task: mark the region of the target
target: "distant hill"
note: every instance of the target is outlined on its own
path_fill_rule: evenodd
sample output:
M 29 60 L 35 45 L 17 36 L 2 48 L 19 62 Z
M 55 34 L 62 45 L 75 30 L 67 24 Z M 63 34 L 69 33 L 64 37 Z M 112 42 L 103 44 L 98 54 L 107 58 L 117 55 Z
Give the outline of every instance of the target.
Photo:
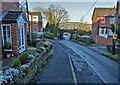
M 78 29 L 86 31 L 91 31 L 91 24 L 82 23 L 78 22 L 67 22 L 63 27 L 63 29 Z

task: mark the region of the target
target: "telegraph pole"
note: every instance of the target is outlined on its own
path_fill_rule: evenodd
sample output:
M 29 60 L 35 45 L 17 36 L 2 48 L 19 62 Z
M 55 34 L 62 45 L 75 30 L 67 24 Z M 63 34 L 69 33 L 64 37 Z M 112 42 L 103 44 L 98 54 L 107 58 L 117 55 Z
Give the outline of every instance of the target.
M 112 54 L 116 53 L 115 52 L 115 44 L 116 38 L 115 40 L 114 35 L 116 35 L 116 29 L 118 25 L 118 21 L 119 11 L 119 0 L 117 0 L 117 3 L 115 16 L 115 25 L 114 23 L 115 27 L 113 37 L 113 41 L 112 50 Z
M 28 4 L 28 0 L 26 0 L 26 6 L 27 12 L 28 22 L 28 26 L 29 34 L 28 32 L 29 36 L 29 41 L 31 45 L 32 43 L 31 30 L 30 26 L 29 13 Z

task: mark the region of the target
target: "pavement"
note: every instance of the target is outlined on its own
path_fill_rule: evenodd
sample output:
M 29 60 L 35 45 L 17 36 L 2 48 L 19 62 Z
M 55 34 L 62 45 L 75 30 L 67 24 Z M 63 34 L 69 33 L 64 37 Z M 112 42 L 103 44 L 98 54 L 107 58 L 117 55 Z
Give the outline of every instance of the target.
M 119 63 L 102 55 L 99 55 L 101 54 L 94 52 L 96 51 L 91 50 L 84 46 L 74 43 L 74 42 L 62 40 L 62 41 L 59 42 L 65 45 L 71 49 L 81 57 L 81 58 L 87 62 L 87 63 L 96 73 L 102 80 L 104 83 L 115 83 L 113 84 L 120 82 L 118 81 L 119 75 L 118 77 L 119 73 L 118 71 L 120 70 L 120 69 L 118 70 Z
M 72 75 L 72 73 L 69 61 L 68 56 L 61 47 L 59 43 L 57 42 L 59 41 L 55 41 L 54 43 L 53 41 L 53 55 L 49 61 L 49 62 L 42 71 L 41 73 L 37 74 L 33 81 L 35 83 L 74 83 Z

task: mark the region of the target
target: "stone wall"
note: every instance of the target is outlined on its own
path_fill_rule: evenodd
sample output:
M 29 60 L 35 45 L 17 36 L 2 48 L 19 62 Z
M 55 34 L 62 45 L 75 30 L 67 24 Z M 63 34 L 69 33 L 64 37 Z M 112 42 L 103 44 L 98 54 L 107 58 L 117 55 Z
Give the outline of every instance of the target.
M 25 84 L 28 83 L 32 83 L 32 79 L 36 76 L 34 75 L 38 75 L 36 74 L 39 73 L 42 69 L 44 66 L 45 65 L 47 64 L 48 60 L 53 53 L 52 54 L 52 50 L 49 51 L 39 58 L 39 57 L 33 62 L 30 64 L 30 68 L 29 71 L 25 76 L 21 77 L 15 79 L 16 83 L 21 83 L 19 84 L 23 83 Z

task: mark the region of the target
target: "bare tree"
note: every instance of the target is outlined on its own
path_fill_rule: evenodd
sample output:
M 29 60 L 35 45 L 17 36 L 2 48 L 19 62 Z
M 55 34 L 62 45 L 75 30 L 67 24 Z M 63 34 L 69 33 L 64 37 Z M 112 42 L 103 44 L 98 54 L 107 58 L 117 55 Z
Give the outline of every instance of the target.
M 36 12 L 42 12 L 44 9 L 42 7 L 38 6 L 36 8 L 35 6 L 32 10 Z
M 64 23 L 68 22 L 69 18 L 68 13 L 65 9 L 66 8 L 64 8 L 59 5 L 55 5 L 51 4 L 47 10 L 46 8 L 46 12 L 44 14 L 46 15 L 48 19 L 48 23 L 50 24 L 54 24 L 55 26 L 55 28 L 59 28 L 63 26 Z

